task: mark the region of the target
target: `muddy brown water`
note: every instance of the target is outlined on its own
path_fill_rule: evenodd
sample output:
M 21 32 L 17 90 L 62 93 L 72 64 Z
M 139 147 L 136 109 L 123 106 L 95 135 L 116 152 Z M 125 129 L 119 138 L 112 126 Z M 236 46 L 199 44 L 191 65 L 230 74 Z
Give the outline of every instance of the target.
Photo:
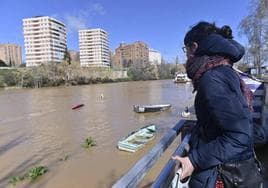
M 46 174 L 32 183 L 25 181 L 17 183 L 15 187 L 36 187 L 69 188 L 77 187 L 104 188 L 109 187 L 129 169 L 161 139 L 166 130 L 174 126 L 180 119 L 179 113 L 188 105 L 193 105 L 192 87 L 190 83 L 186 84 L 175 84 L 170 80 L 163 80 L 159 81 L 151 81 L 131 82 L 91 85 L 82 86 L 33 89 L 12 89 L 0 90 L 0 187 L 12 187 L 8 182 L 12 176 L 24 175 L 32 166 L 45 165 L 49 170 Z M 158 133 L 155 139 L 149 143 L 143 148 L 135 153 L 119 151 L 116 147 L 117 141 L 134 130 L 152 123 L 158 127 Z M 172 109 L 162 112 L 138 114 L 133 111 L 133 104 L 159 104 L 168 103 L 172 104 Z M 177 145 L 176 141 L 163 157 L 146 177 L 139 187 L 145 187 L 150 184 L 168 159 Z M 81 146 L 84 140 L 89 135 L 96 140 L 97 146 L 86 150 Z M 85 104 L 82 108 L 75 110 L 70 109 L 79 103 Z M 67 160 L 60 160 L 67 156 Z

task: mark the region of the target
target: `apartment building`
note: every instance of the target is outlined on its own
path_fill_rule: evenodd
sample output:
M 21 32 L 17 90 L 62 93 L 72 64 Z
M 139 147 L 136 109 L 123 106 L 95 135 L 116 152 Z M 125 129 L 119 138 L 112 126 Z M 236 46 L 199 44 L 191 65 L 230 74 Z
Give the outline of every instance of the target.
M 113 58 L 113 66 L 116 67 L 128 67 L 132 64 L 139 63 L 148 63 L 149 61 L 149 49 L 146 43 L 145 43 L 141 41 L 138 41 L 132 44 L 127 44 L 121 43 L 119 47 L 115 50 L 115 54 Z
M 161 63 L 161 55 L 158 51 L 153 49 L 149 49 L 149 62 L 155 65 L 160 65 Z
M 19 45 L 13 44 L 0 44 L 0 60 L 6 64 L 8 66 L 18 66 L 22 64 L 22 60 L 21 47 Z
M 94 29 L 89 29 L 79 30 L 79 39 L 80 59 L 80 63 L 82 67 L 110 67 L 110 54 L 109 47 L 108 36 L 107 32 L 102 29 L 98 28 Z
M 78 51 L 72 50 L 67 51 L 69 52 L 71 62 L 80 62 L 79 53 Z
M 24 40 L 26 59 L 26 66 L 37 66 L 44 63 L 57 62 L 61 62 L 64 57 L 65 52 L 67 48 L 66 33 L 66 29 L 65 25 L 61 22 L 53 18 L 46 16 L 38 16 L 36 17 L 23 19 L 23 26 Z

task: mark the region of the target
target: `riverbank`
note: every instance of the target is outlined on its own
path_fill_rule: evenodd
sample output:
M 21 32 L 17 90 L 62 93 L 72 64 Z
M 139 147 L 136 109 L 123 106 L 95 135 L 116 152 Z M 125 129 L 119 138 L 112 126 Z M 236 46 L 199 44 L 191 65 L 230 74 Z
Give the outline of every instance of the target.
M 107 83 L 128 81 L 132 80 L 128 76 L 126 70 L 114 70 L 110 68 L 82 68 L 76 65 L 68 65 L 63 63 L 61 64 L 42 65 L 38 67 L 9 69 L 0 69 L 0 87 L 8 87 L 25 88 L 29 87 L 31 88 L 38 87 L 59 86 L 66 85 L 64 86 L 75 85 L 83 85 L 90 84 Z
M 63 86 L 84 85 L 106 83 L 121 82 L 143 80 L 154 80 L 173 79 L 175 72 L 186 72 L 182 68 L 169 64 L 163 64 L 156 66 L 149 64 L 134 65 L 127 68 L 121 69 L 116 69 L 109 67 L 90 68 L 82 67 L 77 63 L 71 63 L 64 62 L 60 63 L 55 63 L 43 64 L 37 67 L 27 67 L 15 68 L 9 67 L 0 69 L 0 88 L 33 88 L 46 87 Z M 259 78 L 268 83 L 268 75 L 263 75 Z
M 106 67 L 81 67 L 79 63 L 75 62 L 69 63 L 64 61 L 60 63 L 53 63 L 53 62 L 44 64 L 34 67 L 24 67 L 16 68 L 8 67 L 0 69 L 0 87 L 14 86 L 19 87 L 31 87 L 29 88 L 38 87 L 58 86 L 63 85 L 83 85 L 101 83 L 106 83 L 128 81 L 149 80 L 172 79 L 176 72 L 185 72 L 185 69 L 182 64 L 178 65 L 172 64 L 164 64 L 156 65 L 148 63 L 141 63 L 133 64 L 126 68 Z

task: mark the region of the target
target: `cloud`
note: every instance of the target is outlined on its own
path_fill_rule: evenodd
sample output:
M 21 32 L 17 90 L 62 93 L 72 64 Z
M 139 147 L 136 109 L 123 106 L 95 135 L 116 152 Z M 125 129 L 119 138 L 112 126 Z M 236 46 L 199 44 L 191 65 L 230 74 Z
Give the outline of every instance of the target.
M 72 33 L 74 31 L 78 31 L 79 29 L 83 29 L 87 27 L 87 22 L 86 18 L 78 16 L 69 15 L 65 15 L 64 17 L 65 21 L 68 31 L 68 32 Z
M 101 4 L 97 3 L 93 3 L 86 7 L 88 8 L 81 9 L 77 11 L 70 14 L 65 14 L 63 18 L 67 28 L 68 32 L 73 33 L 71 32 L 76 32 L 81 29 L 84 29 L 90 27 L 94 16 L 98 16 L 98 15 L 102 16 L 106 14 L 106 12 L 104 8 Z
M 97 3 L 93 4 L 92 8 L 92 12 L 100 15 L 104 15 L 106 12 L 104 8 L 101 4 Z

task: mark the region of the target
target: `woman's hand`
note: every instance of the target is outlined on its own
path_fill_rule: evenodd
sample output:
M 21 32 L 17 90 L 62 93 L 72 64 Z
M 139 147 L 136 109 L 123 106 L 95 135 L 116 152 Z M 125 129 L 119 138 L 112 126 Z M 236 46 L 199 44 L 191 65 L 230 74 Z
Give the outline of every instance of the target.
M 194 170 L 194 168 L 189 158 L 190 157 L 188 157 L 172 156 L 172 159 L 175 160 L 179 161 L 181 164 L 182 168 L 182 172 L 180 178 L 180 180 L 182 180 L 187 177 L 191 176 Z

